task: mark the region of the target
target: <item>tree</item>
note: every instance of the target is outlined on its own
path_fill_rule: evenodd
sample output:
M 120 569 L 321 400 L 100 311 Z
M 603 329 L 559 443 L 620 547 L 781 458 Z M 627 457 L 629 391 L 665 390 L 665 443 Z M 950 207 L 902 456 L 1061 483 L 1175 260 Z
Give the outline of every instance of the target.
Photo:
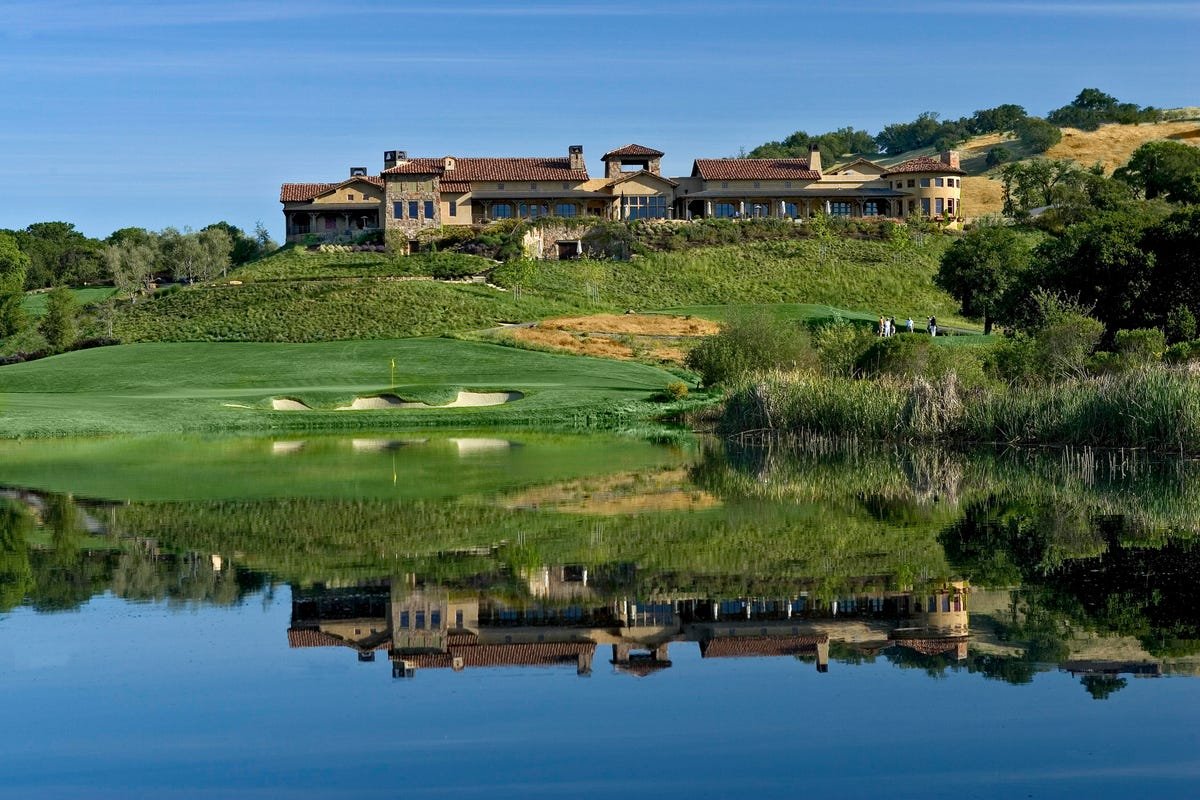
M 1141 145 L 1132 155 L 1126 165 L 1115 172 L 1114 177 L 1133 187 L 1147 199 L 1162 198 L 1171 202 L 1188 203 L 1200 203 L 1200 148 L 1174 141 L 1154 141 Z
M 1022 106 L 1014 104 L 1004 104 L 990 109 L 978 110 L 973 114 L 968 123 L 972 133 L 977 135 L 998 132 L 1011 131 L 1023 120 L 1029 115 Z
M 259 250 L 259 257 L 278 249 L 278 245 L 272 238 L 264 223 L 261 220 L 256 222 L 254 233 L 254 238 Z
M 1062 133 L 1056 125 L 1036 117 L 1026 117 L 1014 126 L 1014 132 L 1022 144 L 1028 148 L 1034 153 L 1043 153 L 1060 141 L 1062 137 Z
M 975 227 L 954 243 L 943 255 L 935 282 L 958 300 L 964 315 L 983 318 L 985 335 L 990 333 L 997 318 L 1004 316 L 1006 296 L 1010 286 L 1029 265 L 1029 249 L 1022 238 L 1009 227 L 996 224 L 984 224 Z
M 30 263 L 29 257 L 19 249 L 16 238 L 6 233 L 0 232 L 0 338 L 10 336 L 24 328 L 26 320 L 21 304 L 27 271 Z
M 33 224 L 16 234 L 19 246 L 31 259 L 26 281 L 26 288 L 36 288 L 60 284 L 80 284 L 102 280 L 104 275 L 104 267 L 102 259 L 102 242 L 90 238 L 75 230 L 74 225 L 64 222 L 43 222 Z
M 1056 192 L 1062 185 L 1078 179 L 1082 172 L 1073 161 L 1062 160 L 1034 159 L 1028 161 L 1012 163 L 1002 167 L 1000 174 L 1003 185 L 1004 215 L 1012 217 L 1025 217 L 1031 209 L 1052 205 L 1056 198 Z
M 131 302 L 136 302 L 136 293 L 143 290 L 149 290 L 159 259 L 157 240 L 152 238 L 141 244 L 130 238 L 118 244 L 109 244 L 104 252 L 106 268 L 114 284 L 118 289 L 131 295 Z
M 77 316 L 78 306 L 74 296 L 68 288 L 60 286 L 52 290 L 47 297 L 46 311 L 40 323 L 40 329 L 51 348 L 57 351 L 65 350 L 75 343 L 77 336 Z

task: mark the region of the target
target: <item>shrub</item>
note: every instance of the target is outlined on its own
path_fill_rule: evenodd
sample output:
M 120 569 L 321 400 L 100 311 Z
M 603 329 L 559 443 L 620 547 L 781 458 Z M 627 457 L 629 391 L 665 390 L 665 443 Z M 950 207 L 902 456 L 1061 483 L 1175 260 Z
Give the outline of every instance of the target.
M 851 377 L 855 374 L 859 360 L 875 340 L 874 332 L 866 325 L 855 325 L 839 318 L 835 322 L 818 327 L 813 335 L 813 343 L 821 369 L 828 375 Z
M 985 380 L 982 355 L 974 348 L 954 348 L 936 345 L 931 337 L 924 335 L 910 335 L 904 334 L 873 341 L 855 363 L 857 372 L 864 377 L 877 377 L 920 378 L 935 380 L 954 374 L 962 385 L 975 386 L 983 384 Z
M 1143 367 L 1160 360 L 1166 348 L 1165 334 L 1155 327 L 1147 329 L 1120 330 L 1116 334 L 1115 339 L 1117 351 L 1126 367 L 1131 368 Z
M 1185 364 L 1194 361 L 1200 360 L 1200 341 L 1189 341 L 1185 342 L 1179 342 L 1168 347 L 1164 353 L 1163 360 L 1170 364 Z
M 688 395 L 689 389 L 687 384 L 682 381 L 674 381 L 667 384 L 665 388 L 665 395 L 668 400 L 676 401 L 682 399 Z
M 1021 142 L 1034 153 L 1043 153 L 1061 140 L 1062 134 L 1057 126 L 1038 117 L 1027 117 L 1015 126 L 1014 131 Z
M 1187 306 L 1179 305 L 1168 312 L 1165 322 L 1165 336 L 1170 343 L 1185 342 L 1195 339 L 1197 331 L 1197 322 L 1191 310 Z
M 990 167 L 997 166 L 1010 161 L 1012 157 L 1011 151 L 1007 148 L 1003 146 L 998 146 L 989 150 L 986 157 L 986 165 Z
M 800 328 L 759 312 L 737 318 L 724 325 L 718 334 L 708 337 L 690 351 L 686 360 L 687 366 L 700 374 L 706 385 L 730 382 L 753 371 L 781 367 L 794 367 L 809 357 L 807 343 Z

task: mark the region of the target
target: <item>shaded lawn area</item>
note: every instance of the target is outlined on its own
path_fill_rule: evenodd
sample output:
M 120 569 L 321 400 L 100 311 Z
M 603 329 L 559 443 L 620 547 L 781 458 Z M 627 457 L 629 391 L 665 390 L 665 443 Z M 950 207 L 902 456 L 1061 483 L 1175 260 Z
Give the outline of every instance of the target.
M 80 306 L 102 301 L 116 294 L 118 290 L 113 287 L 88 287 L 84 288 L 74 288 L 70 290 Z M 40 317 L 44 315 L 49 292 L 31 292 L 25 294 L 21 304 L 24 311 L 31 317 Z
M 234 430 L 300 430 L 422 427 L 427 425 L 602 427 L 616 419 L 645 419 L 661 406 L 648 402 L 677 376 L 644 364 L 542 353 L 461 340 L 424 338 L 418 339 L 287 344 L 261 343 L 154 343 L 92 349 L 0 368 L 0 437 Z M 351 412 L 331 410 L 360 396 L 392 392 L 405 399 L 441 405 L 461 391 L 521 391 L 525 398 L 500 406 L 445 409 L 401 409 Z M 271 410 L 272 398 L 296 398 L 315 410 L 285 412 Z M 389 363 L 396 363 L 394 387 Z

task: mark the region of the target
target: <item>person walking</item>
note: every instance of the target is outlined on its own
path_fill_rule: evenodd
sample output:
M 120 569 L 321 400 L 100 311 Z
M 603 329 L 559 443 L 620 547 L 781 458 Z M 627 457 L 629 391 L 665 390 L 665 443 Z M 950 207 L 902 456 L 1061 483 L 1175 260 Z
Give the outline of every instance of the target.
M 907 332 L 910 334 L 914 332 L 914 322 L 910 315 L 907 319 L 906 324 Z
M 894 317 L 889 317 L 888 324 L 889 332 L 889 336 L 895 336 L 897 331 L 896 328 L 896 321 Z
M 886 321 L 885 317 L 881 316 L 879 319 L 878 328 L 878 333 L 879 337 L 883 338 L 887 336 Z
M 936 337 L 937 335 L 937 321 L 935 316 L 930 316 L 928 324 L 928 330 L 931 336 Z

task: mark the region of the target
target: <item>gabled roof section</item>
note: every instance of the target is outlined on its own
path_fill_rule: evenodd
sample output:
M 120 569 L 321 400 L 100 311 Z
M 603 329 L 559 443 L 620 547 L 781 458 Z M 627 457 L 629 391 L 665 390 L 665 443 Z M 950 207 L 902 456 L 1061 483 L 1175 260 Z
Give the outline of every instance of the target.
M 354 176 L 336 184 L 332 184 L 327 188 L 318 192 L 312 197 L 316 198 L 353 184 L 360 183 L 366 183 L 378 189 L 383 189 L 383 180 L 375 176 Z
M 508 158 L 481 158 L 466 157 L 455 159 L 455 169 L 448 171 L 444 169 L 445 160 L 441 158 L 425 158 L 413 159 L 383 171 L 382 175 L 436 175 L 457 183 L 465 182 L 546 181 L 582 182 L 589 179 L 586 169 L 571 169 L 569 159 L 565 157 L 538 158 L 534 157 Z
M 653 158 L 665 156 L 664 152 L 638 144 L 631 143 L 606 153 L 602 158 L 603 162 L 611 159 L 624 157 L 629 158 L 633 157 L 640 158 Z
M 839 164 L 827 170 L 828 173 L 844 173 L 845 171 L 857 166 L 864 166 L 881 174 L 889 170 L 888 168 L 864 157 L 859 157 L 845 164 Z
M 646 170 L 640 170 L 636 172 L 624 173 L 619 177 L 612 180 L 607 184 L 610 187 L 632 180 L 643 177 L 673 187 L 678 187 L 678 182 Z
M 281 185 L 280 196 L 280 202 L 307 202 L 322 194 L 353 182 L 360 181 L 365 181 L 379 188 L 383 188 L 383 180 L 378 176 L 356 176 L 343 181 L 334 183 L 286 183 Z
M 692 176 L 708 180 L 820 180 L 820 173 L 810 168 L 808 159 L 756 159 L 725 158 L 721 159 L 695 159 Z
M 810 653 L 819 645 L 830 641 L 825 633 L 812 635 L 750 636 L 718 637 L 702 641 L 700 647 L 702 658 L 739 657 L 775 657 Z
M 928 156 L 919 156 L 905 161 L 889 169 L 882 175 L 886 176 L 894 174 L 913 173 L 935 173 L 965 175 L 965 171 L 959 168 L 951 166 L 941 159 Z

